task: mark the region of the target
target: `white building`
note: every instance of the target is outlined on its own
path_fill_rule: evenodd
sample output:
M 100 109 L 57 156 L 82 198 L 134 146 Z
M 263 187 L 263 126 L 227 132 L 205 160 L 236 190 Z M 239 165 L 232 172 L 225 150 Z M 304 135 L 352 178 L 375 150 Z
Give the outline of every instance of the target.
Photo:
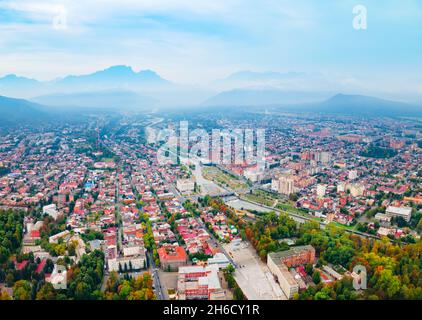
M 140 246 L 126 246 L 124 247 L 123 248 L 123 254 L 125 257 L 132 256 L 140 255 L 145 253 L 145 250 Z
M 357 179 L 358 175 L 358 174 L 357 170 L 350 170 L 348 174 L 348 178 L 349 180 L 353 180 Z
M 272 179 L 272 182 L 271 189 L 281 194 L 288 195 L 289 195 L 295 192 L 294 185 L 294 180 L 291 178 L 287 176 L 283 176 L 278 179 Z
M 70 232 L 68 230 L 64 230 L 66 231 L 61 232 L 50 237 L 49 238 L 49 243 L 58 243 L 59 239 L 61 238 L 65 239 L 66 242 L 71 236 Z
M 391 222 L 391 216 L 390 216 L 386 214 L 381 213 L 377 213 L 374 218 L 379 221 L 384 223 L 388 223 Z
M 213 258 L 209 258 L 208 261 L 208 265 L 216 265 L 220 268 L 218 269 L 223 269 L 227 267 L 227 266 L 231 264 L 229 260 L 224 253 L 216 253 Z
M 344 183 L 339 183 L 337 186 L 337 192 L 345 192 L 346 190 L 346 184 Z
M 57 210 L 56 205 L 57 204 L 51 204 L 43 207 L 43 214 L 46 214 L 50 216 L 56 221 L 60 214 Z
M 143 269 L 146 265 L 146 258 L 145 249 L 141 246 L 124 246 L 123 249 L 123 257 L 120 257 L 108 260 L 108 267 L 109 271 L 125 271 L 138 270 Z
M 412 208 L 408 207 L 399 207 L 389 206 L 386 210 L 386 215 L 393 217 L 394 217 L 400 216 L 401 217 L 408 222 L 409 222 L 411 218 Z
M 359 197 L 364 195 L 365 190 L 365 186 L 361 184 L 352 184 L 350 187 L 350 194 L 354 197 Z
M 330 152 L 322 151 L 324 152 L 320 152 L 315 155 L 315 160 L 321 162 L 323 164 L 328 164 L 331 160 L 331 154 Z
M 184 193 L 186 193 L 193 192 L 195 188 L 195 183 L 193 180 L 187 179 L 180 179 L 176 181 L 176 186 L 179 192 Z
M 108 260 L 108 268 L 110 272 L 113 271 L 120 271 L 120 270 L 124 271 L 139 270 L 144 268 L 145 266 L 145 256 L 135 256 L 133 257 L 121 257 L 114 259 L 112 259 Z
M 359 197 L 363 195 L 364 195 L 365 190 L 365 186 L 363 184 L 355 183 L 341 183 L 337 185 L 337 192 L 345 192 L 349 191 L 352 196 L 355 197 Z
M 53 271 L 49 277 L 46 277 L 46 281 L 52 284 L 53 286 L 56 290 L 63 289 L 67 289 L 67 271 L 65 267 L 61 265 L 60 265 L 55 264 L 54 267 Z
M 221 286 L 219 274 L 218 275 L 219 269 L 217 265 L 210 265 L 205 267 L 201 266 L 187 266 L 179 267 L 178 273 L 177 294 L 179 300 L 224 300 L 226 297 L 225 293 Z
M 325 196 L 327 187 L 328 186 L 320 184 L 318 185 L 317 186 L 316 192 L 318 197 L 321 198 Z
M 267 260 L 267 265 L 272 274 L 276 277 L 279 284 L 283 292 L 287 297 L 288 299 L 292 299 L 294 295 L 299 292 L 299 286 L 289 271 L 286 265 L 280 262 L 282 260 L 274 258 L 268 253 Z

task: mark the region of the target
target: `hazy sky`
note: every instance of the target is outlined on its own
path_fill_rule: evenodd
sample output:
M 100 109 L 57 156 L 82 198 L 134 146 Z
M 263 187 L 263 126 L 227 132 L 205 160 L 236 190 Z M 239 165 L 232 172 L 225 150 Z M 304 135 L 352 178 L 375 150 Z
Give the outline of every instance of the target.
M 422 93 L 422 0 L 364 0 L 360 1 L 338 0 L 108 0 L 0 0 L 0 75 L 13 73 L 45 80 L 68 74 L 83 74 L 118 64 L 132 65 L 135 70 L 152 69 L 169 80 L 185 83 L 206 83 L 240 70 L 269 71 L 295 71 L 318 72 L 335 77 L 346 82 L 368 85 L 380 90 L 401 89 Z M 368 11 L 367 30 L 354 30 L 352 23 L 354 16 L 352 10 L 358 4 L 366 5 Z

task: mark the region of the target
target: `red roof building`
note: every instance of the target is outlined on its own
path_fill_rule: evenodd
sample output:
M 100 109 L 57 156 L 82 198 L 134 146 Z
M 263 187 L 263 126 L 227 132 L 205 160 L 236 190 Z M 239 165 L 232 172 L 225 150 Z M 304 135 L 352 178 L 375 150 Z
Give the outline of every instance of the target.
M 182 247 L 178 246 L 177 246 L 169 248 L 163 247 L 162 247 L 157 250 L 160 260 L 162 269 L 165 270 L 177 270 L 178 266 L 186 265 L 187 261 L 187 255 L 185 251 Z

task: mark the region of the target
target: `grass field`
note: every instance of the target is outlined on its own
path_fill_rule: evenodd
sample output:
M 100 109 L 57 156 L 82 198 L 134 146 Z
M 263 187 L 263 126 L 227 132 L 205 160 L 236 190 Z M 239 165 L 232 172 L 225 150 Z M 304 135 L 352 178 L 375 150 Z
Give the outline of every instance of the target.
M 282 199 L 275 194 L 269 193 L 271 192 L 266 192 L 262 190 L 253 190 L 253 192 L 244 194 L 244 197 L 248 200 L 262 204 L 267 206 L 274 207 L 279 201 L 283 201 Z
M 203 175 L 205 179 L 211 180 L 215 182 L 217 184 L 223 187 L 227 187 L 234 191 L 239 191 L 248 188 L 248 185 L 244 182 L 231 175 L 228 174 L 216 167 L 204 167 L 203 170 Z

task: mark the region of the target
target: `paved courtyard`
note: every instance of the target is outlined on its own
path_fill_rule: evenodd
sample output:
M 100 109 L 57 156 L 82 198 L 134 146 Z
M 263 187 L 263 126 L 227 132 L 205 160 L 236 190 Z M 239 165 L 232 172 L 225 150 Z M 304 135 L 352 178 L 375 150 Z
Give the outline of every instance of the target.
M 168 293 L 168 289 L 173 289 L 177 290 L 177 286 L 178 272 L 165 272 L 161 270 L 158 272 L 159 276 L 162 288 L 163 288 L 163 292 L 165 299 L 169 299 Z
M 249 300 L 287 300 L 280 287 L 275 281 L 268 268 L 259 258 L 254 250 L 248 242 L 242 242 L 240 246 L 234 247 L 230 243 L 224 246 L 225 250 L 230 254 L 235 262 L 238 266 L 235 273 L 235 278 L 238 284 Z

